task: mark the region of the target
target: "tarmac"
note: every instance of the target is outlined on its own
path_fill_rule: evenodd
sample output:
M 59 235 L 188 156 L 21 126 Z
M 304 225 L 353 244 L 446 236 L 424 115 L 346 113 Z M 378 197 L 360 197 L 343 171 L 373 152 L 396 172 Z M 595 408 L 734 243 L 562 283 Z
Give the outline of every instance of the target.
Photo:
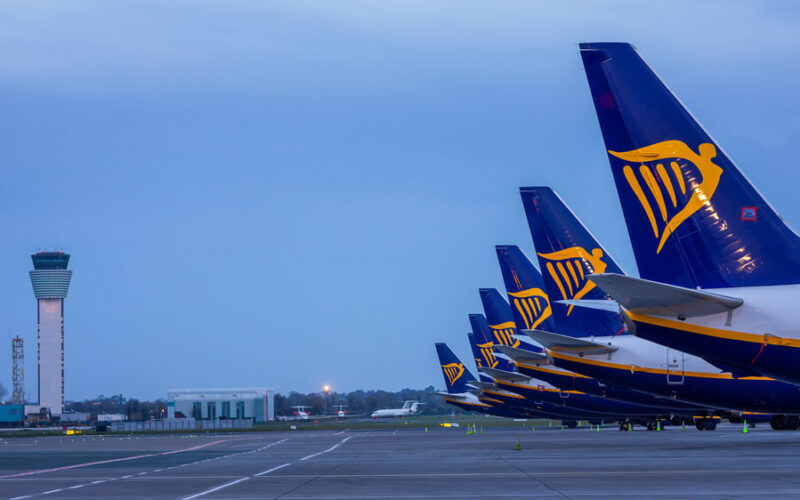
M 797 466 L 800 455 L 800 432 L 777 432 L 764 425 L 743 434 L 741 425 L 721 424 L 713 433 L 667 426 L 662 432 L 648 432 L 640 428 L 630 432 L 619 432 L 616 427 L 591 432 L 587 427 L 562 431 L 560 427 L 531 427 L 530 423 L 516 427 L 485 427 L 482 433 L 468 435 L 465 428 L 398 429 L 362 431 L 304 431 L 203 435 L 75 436 L 36 438 L 0 438 L 0 498 L 21 500 L 27 498 L 101 498 L 240 499 L 283 498 L 288 499 L 561 498 L 686 497 L 723 498 L 771 495 L 800 496 L 800 475 Z

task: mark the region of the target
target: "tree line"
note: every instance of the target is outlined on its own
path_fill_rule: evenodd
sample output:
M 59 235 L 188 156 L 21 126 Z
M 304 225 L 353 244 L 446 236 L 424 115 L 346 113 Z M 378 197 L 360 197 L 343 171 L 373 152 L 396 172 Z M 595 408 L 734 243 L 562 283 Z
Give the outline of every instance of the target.
M 434 387 L 430 386 L 424 389 L 405 389 L 395 392 L 379 390 L 343 392 L 334 392 L 324 395 L 320 392 L 306 393 L 291 392 L 286 395 L 276 394 L 274 400 L 275 416 L 292 416 L 295 412 L 294 406 L 305 406 L 311 415 L 336 414 L 340 408 L 349 415 L 361 415 L 368 416 L 377 409 L 392 408 L 400 408 L 404 401 L 413 400 L 423 403 L 422 412 L 426 414 L 446 414 L 458 410 L 444 402 L 442 397 L 432 394 Z M 167 400 L 144 401 L 133 398 L 126 398 L 121 395 L 106 396 L 100 395 L 94 398 L 81 401 L 67 401 L 66 411 L 89 413 L 91 419 L 96 419 L 98 414 L 123 414 L 133 421 L 166 418 Z

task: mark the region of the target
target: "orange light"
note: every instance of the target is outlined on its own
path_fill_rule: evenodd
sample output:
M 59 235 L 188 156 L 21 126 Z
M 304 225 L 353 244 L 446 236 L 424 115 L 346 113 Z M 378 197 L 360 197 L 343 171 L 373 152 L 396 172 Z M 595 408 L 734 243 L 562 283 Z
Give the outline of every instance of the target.
M 328 393 L 330 390 L 330 386 L 328 385 L 324 385 L 323 387 L 323 391 L 326 393 Z

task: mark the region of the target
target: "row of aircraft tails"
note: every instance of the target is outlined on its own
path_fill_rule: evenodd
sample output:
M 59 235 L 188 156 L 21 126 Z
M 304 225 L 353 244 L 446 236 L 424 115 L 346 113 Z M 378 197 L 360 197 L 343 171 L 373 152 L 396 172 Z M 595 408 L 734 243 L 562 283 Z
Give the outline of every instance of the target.
M 800 334 L 795 309 L 800 301 L 800 238 L 783 220 L 633 48 L 628 43 L 582 43 L 580 52 L 640 276 L 628 276 L 551 187 L 524 187 L 519 190 L 536 252 L 532 254 L 539 267 L 517 246 L 501 244 L 495 248 L 506 292 L 483 288 L 479 292 L 485 314 L 469 314 L 472 331 L 468 334 L 478 371 L 477 379 L 445 344 L 435 344 L 448 391 L 441 394 L 448 403 L 461 408 L 506 417 L 552 418 L 571 426 L 579 420 L 619 422 L 621 430 L 636 422 L 654 428 L 657 422 L 694 423 L 699 430 L 713 430 L 719 418 L 751 422 L 769 422 L 775 430 L 800 427 Z

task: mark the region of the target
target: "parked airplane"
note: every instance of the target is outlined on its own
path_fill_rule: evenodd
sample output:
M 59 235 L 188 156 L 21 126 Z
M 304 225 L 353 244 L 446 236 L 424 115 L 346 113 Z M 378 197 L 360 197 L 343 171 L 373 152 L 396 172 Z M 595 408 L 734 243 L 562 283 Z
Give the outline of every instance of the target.
M 340 418 L 344 418 L 347 416 L 347 412 L 343 409 L 347 407 L 347 405 L 337 404 L 336 407 L 338 407 L 338 412 L 337 410 L 336 416 Z
M 553 364 L 608 383 L 698 405 L 737 411 L 797 414 L 800 410 L 800 391 L 793 385 L 758 376 L 735 377 L 702 359 L 649 342 L 618 329 L 611 316 L 619 317 L 618 307 L 587 277 L 600 271 L 625 276 L 609 254 L 586 229 L 551 188 L 521 188 L 522 198 L 540 265 L 548 295 L 559 299 L 551 301 L 555 322 L 564 332 L 583 331 L 580 339 L 572 333 L 563 336 L 533 330 L 525 332 L 548 348 Z M 773 421 L 773 426 L 780 428 L 796 428 L 795 417 L 778 416 Z M 578 307 L 582 304 L 592 305 L 592 308 Z M 589 331 L 594 338 L 584 338 Z
M 372 418 L 402 417 L 416 414 L 420 412 L 419 406 L 423 404 L 416 401 L 405 401 L 402 408 L 394 409 L 381 409 L 374 411 L 371 415 Z
M 591 281 L 622 305 L 624 317 L 637 336 L 702 358 L 739 376 L 762 375 L 800 384 L 800 324 L 796 320 L 796 309 L 800 299 L 800 238 L 782 219 L 632 47 L 626 43 L 582 43 L 580 51 L 641 279 L 624 276 L 612 269 L 598 269 Z
M 447 388 L 447 392 L 437 392 L 433 394 L 443 396 L 447 403 L 467 411 L 476 411 L 492 415 L 510 418 L 529 418 L 530 414 L 519 411 L 499 401 L 491 402 L 482 402 L 475 393 L 480 393 L 472 385 L 476 382 L 475 378 L 448 346 L 444 343 L 436 343 L 435 345 Z
M 291 408 L 295 409 L 293 416 L 288 417 L 284 417 L 285 420 L 308 420 L 310 416 L 309 411 L 305 411 L 311 407 L 309 406 L 301 405 L 291 406 Z
M 500 390 L 488 395 L 481 390 L 495 388 L 495 383 L 477 380 L 450 349 L 444 344 L 436 344 L 437 350 L 448 390 L 446 393 L 433 393 L 443 396 L 448 403 L 463 409 L 471 411 L 479 411 L 487 414 L 511 418 L 539 418 L 560 421 L 565 427 L 572 428 L 577 427 L 578 419 L 587 420 L 594 423 L 600 423 L 596 415 L 573 412 L 563 412 L 551 413 L 536 409 L 534 405 L 521 405 L 519 395 Z M 496 398 L 498 394 L 511 396 L 506 401 Z M 486 376 L 485 380 L 492 380 Z
M 669 409 L 646 406 L 595 396 L 574 390 L 562 390 L 541 379 L 534 379 L 529 375 L 514 371 L 514 365 L 504 355 L 495 356 L 497 367 L 489 369 L 480 366 L 478 370 L 493 377 L 498 388 L 524 397 L 529 401 L 535 401 L 546 412 L 562 412 L 568 409 L 576 414 L 593 415 L 597 418 L 603 418 L 620 422 L 621 429 L 626 430 L 630 421 L 634 420 L 655 430 L 657 420 L 663 420 L 672 416 Z M 482 329 L 473 324 L 476 340 L 481 341 L 481 350 L 485 352 L 493 349 L 492 340 L 499 342 L 515 339 L 518 346 L 525 346 L 518 337 L 510 306 L 496 289 L 480 289 L 481 297 L 488 320 L 487 326 L 494 338 L 486 337 L 482 339 L 479 333 Z M 546 359 L 537 346 L 538 354 L 533 353 L 527 358 L 542 361 Z
M 563 333 L 553 318 L 553 310 L 563 315 L 568 309 L 559 305 L 551 305 L 548 295 L 545 291 L 542 276 L 525 254 L 516 246 L 505 245 L 495 247 L 509 300 L 513 303 L 512 311 L 515 324 L 523 330 L 534 330 L 558 334 Z M 550 363 L 549 359 L 534 359 L 515 349 L 504 346 L 496 346 L 496 349 L 512 358 L 519 372 L 547 381 L 559 388 L 576 390 L 620 401 L 657 408 L 679 414 L 704 414 L 705 408 L 683 403 L 600 381 L 600 380 L 560 368 Z M 585 339 L 596 332 L 593 323 L 587 323 L 582 331 L 570 330 L 572 338 Z M 582 345 L 584 349 L 589 346 L 580 340 L 572 340 L 561 337 L 553 336 L 563 342 L 568 340 L 575 345 Z

